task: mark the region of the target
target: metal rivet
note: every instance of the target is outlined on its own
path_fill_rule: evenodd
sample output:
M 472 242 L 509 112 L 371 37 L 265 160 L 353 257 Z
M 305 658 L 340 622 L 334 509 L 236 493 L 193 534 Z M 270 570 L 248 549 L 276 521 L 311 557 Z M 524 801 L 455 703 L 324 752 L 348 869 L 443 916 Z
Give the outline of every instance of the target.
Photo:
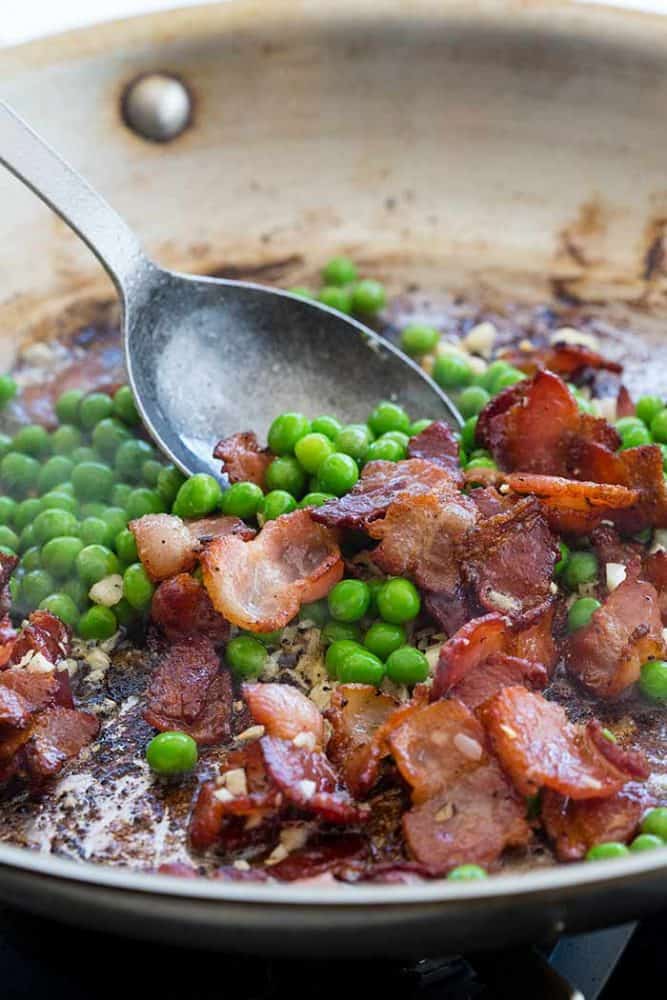
M 150 73 L 137 78 L 127 86 L 123 99 L 123 117 L 130 128 L 144 138 L 159 142 L 166 142 L 181 134 L 190 122 L 192 103 L 189 92 L 180 79 L 164 73 Z

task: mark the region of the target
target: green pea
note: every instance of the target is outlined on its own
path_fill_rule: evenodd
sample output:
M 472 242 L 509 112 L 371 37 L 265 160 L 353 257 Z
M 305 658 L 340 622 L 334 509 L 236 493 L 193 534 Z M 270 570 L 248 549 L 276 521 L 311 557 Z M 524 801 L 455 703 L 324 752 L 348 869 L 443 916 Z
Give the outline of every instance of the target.
M 84 501 L 101 501 L 107 499 L 111 491 L 114 479 L 113 473 L 109 466 L 97 461 L 90 461 L 77 464 L 72 471 L 71 479 L 77 498 Z
M 554 575 L 558 576 L 562 573 L 566 566 L 569 558 L 569 548 L 563 541 L 559 541 L 558 543 L 560 554 L 560 558 L 556 563 L 554 569 Z
M 475 415 L 479 414 L 484 407 L 489 402 L 490 396 L 486 390 L 480 386 L 471 385 L 464 389 L 460 394 L 457 400 L 457 405 L 460 412 L 465 419 Z
M 282 637 L 283 629 L 278 629 L 271 632 L 257 633 L 245 633 L 264 644 L 266 646 L 276 646 L 280 644 Z
M 309 622 L 320 628 L 323 627 L 328 620 L 328 609 L 326 600 L 320 600 L 312 603 L 302 605 L 299 611 L 299 620 L 303 622 Z
M 37 545 L 33 524 L 29 524 L 20 532 L 19 549 L 21 553 L 34 546 Z
M 312 432 L 305 435 L 297 441 L 294 447 L 295 456 L 301 466 L 307 473 L 316 474 L 325 458 L 334 452 L 334 444 L 325 434 Z
M 61 587 L 61 591 L 66 595 L 74 602 L 78 609 L 82 610 L 86 608 L 88 604 L 88 592 L 89 588 L 77 577 L 72 577 L 64 582 Z
M 221 509 L 224 514 L 245 519 L 250 519 L 256 516 L 263 497 L 262 489 L 253 482 L 238 482 L 233 484 L 222 494 Z
M 140 487 L 133 490 L 129 495 L 126 506 L 126 511 L 129 521 L 137 519 L 147 514 L 165 513 L 165 505 L 160 495 L 156 492 L 147 488 Z M 174 512 L 179 514 L 179 516 L 200 516 L 195 514 L 182 515 L 174 508 Z
M 51 449 L 55 455 L 69 455 L 82 444 L 83 437 L 79 428 L 74 425 L 68 424 L 64 424 L 55 430 L 51 435 Z
M 323 461 L 319 469 L 317 477 L 318 491 L 332 494 L 339 497 L 353 488 L 359 477 L 359 470 L 356 462 L 352 457 L 339 452 L 334 452 Z
M 643 428 L 643 421 L 636 416 L 627 416 L 619 419 L 614 424 L 615 428 L 621 437 L 629 430 L 633 428 Z
M 380 311 L 384 306 L 386 302 L 386 293 L 384 287 L 377 281 L 370 279 L 364 279 L 352 286 L 351 293 L 351 304 L 353 312 L 365 315 L 373 315 Z
M 0 459 L 11 450 L 11 437 L 4 433 L 0 432 Z
M 291 294 L 297 297 L 302 299 L 309 300 L 314 298 L 314 296 L 310 289 L 305 286 L 292 286 L 286 290 Z
M 82 518 L 92 517 L 102 519 L 107 508 L 104 503 L 96 502 L 89 502 L 83 504 L 80 509 L 80 514 Z
M 84 519 L 79 526 L 79 536 L 84 545 L 99 544 L 110 548 L 113 543 L 115 536 L 113 530 L 102 518 L 91 516 Z
M 311 430 L 313 433 L 322 434 L 333 441 L 342 428 L 342 424 L 334 417 L 329 415 L 321 415 L 312 421 Z
M 651 834 L 640 834 L 630 843 L 629 850 L 634 853 L 639 853 L 660 848 L 665 847 L 665 843 L 661 838 Z
M 373 432 L 377 435 L 382 435 L 392 431 L 399 431 L 405 433 L 409 433 L 411 422 L 409 417 L 403 407 L 390 401 L 381 401 L 369 416 L 368 424 Z
M 646 426 L 650 427 L 653 419 L 664 407 L 664 403 L 660 397 L 656 396 L 642 396 L 637 402 L 635 409 L 636 415 Z
M 101 421 L 111 416 L 113 407 L 111 397 L 104 393 L 94 392 L 85 396 L 81 401 L 78 410 L 78 419 L 81 426 L 87 430 L 91 430 Z
M 8 586 L 11 599 L 12 607 L 16 609 L 20 608 L 22 604 L 21 591 L 21 584 L 22 576 L 16 571 L 13 576 L 10 578 Z
M 225 651 L 225 658 L 228 665 L 237 676 L 244 677 L 256 677 L 262 672 L 267 656 L 267 652 L 265 646 L 255 638 L 249 635 L 242 635 L 230 640 L 227 644 Z
M 326 285 L 342 286 L 350 284 L 358 279 L 358 272 L 355 264 L 348 258 L 344 256 L 338 256 L 330 259 L 325 266 L 322 272 L 322 278 Z
M 12 447 L 14 451 L 19 452 L 36 457 L 41 457 L 49 453 L 50 449 L 50 442 L 49 435 L 45 428 L 36 424 L 22 427 L 14 436 L 12 443 Z
M 4 408 L 16 394 L 18 390 L 17 384 L 10 374 L 4 374 L 0 376 L 0 408 Z
M 35 536 L 37 543 L 42 545 L 53 538 L 63 536 L 78 536 L 78 520 L 68 511 L 57 508 L 52 508 L 43 511 L 36 517 L 33 523 Z
M 55 409 L 58 419 L 61 424 L 77 424 L 79 407 L 84 395 L 83 391 L 76 389 L 72 389 L 64 392 L 60 395 L 55 405 Z
M 291 455 L 284 455 L 273 460 L 266 470 L 266 484 L 269 491 L 276 490 L 283 490 L 290 493 L 296 498 L 303 495 L 306 485 L 306 476 L 297 459 Z
M 56 592 L 45 597 L 39 604 L 40 609 L 49 611 L 71 628 L 75 628 L 79 618 L 79 611 L 77 606 L 73 600 L 65 594 Z
M 606 842 L 592 846 L 587 852 L 585 856 L 586 860 L 603 860 L 626 856 L 629 854 L 628 848 L 623 844 L 619 842 Z
M 130 496 L 132 492 L 132 486 L 124 483 L 117 483 L 113 486 L 110 497 L 111 502 L 115 507 L 126 508 Z M 167 506 L 171 506 L 171 501 L 164 500 Z M 161 492 L 160 494 L 164 499 L 165 499 Z
M 163 468 L 163 466 L 161 462 L 155 459 L 146 459 L 142 465 L 141 471 L 143 481 L 150 487 L 157 487 L 159 476 Z
M 414 585 L 408 580 L 400 578 L 395 578 L 384 582 L 377 595 L 377 604 L 379 613 L 384 620 L 393 624 L 402 624 L 415 618 L 419 613 L 421 606 L 421 600 L 418 592 Z
M 142 475 L 142 467 L 145 460 L 153 458 L 154 452 L 151 446 L 146 442 L 140 439 L 132 438 L 121 443 L 115 454 L 114 467 L 117 474 L 120 478 L 132 482 L 140 482 Z
M 377 460 L 392 461 L 401 461 L 406 457 L 407 449 L 402 440 L 392 435 L 400 433 L 398 432 L 390 432 L 381 436 L 370 444 L 367 451 L 366 458 L 368 462 Z M 406 437 L 406 435 L 401 435 L 401 438 Z
M 41 550 L 38 546 L 34 546 L 26 550 L 23 554 L 20 561 L 20 565 L 24 572 L 30 572 L 33 570 L 42 568 Z
M 461 443 L 466 450 L 470 452 L 474 450 L 476 437 L 476 428 L 478 420 L 478 416 L 468 417 L 464 424 L 461 431 Z
M 203 473 L 198 473 L 185 481 L 179 490 L 173 505 L 173 513 L 184 518 L 192 518 L 203 517 L 211 513 L 218 508 L 222 499 L 222 490 L 219 483 L 210 475 Z
M 119 564 L 116 555 L 107 547 L 97 544 L 91 544 L 81 549 L 75 560 L 76 571 L 80 579 L 90 587 L 105 577 L 119 572 Z
M 663 408 L 652 419 L 650 427 L 652 437 L 654 441 L 661 443 L 667 443 L 667 408 Z
M 435 361 L 432 372 L 432 377 L 441 388 L 448 390 L 458 389 L 467 386 L 472 382 L 473 374 L 469 361 L 462 355 L 452 353 L 440 355 Z
M 364 636 L 364 646 L 377 657 L 384 661 L 395 651 L 401 648 L 407 641 L 406 629 L 401 625 L 378 621 L 373 623 Z
M 38 476 L 37 485 L 38 491 L 43 494 L 55 489 L 58 485 L 69 480 L 74 466 L 73 462 L 65 456 L 57 455 L 49 459 L 41 468 Z
M 16 507 L 14 519 L 14 525 L 18 533 L 23 531 L 25 527 L 33 523 L 35 519 L 42 509 L 41 501 L 33 497 L 20 502 Z
M 331 620 L 327 622 L 322 629 L 321 640 L 326 644 L 330 644 L 341 641 L 346 640 L 354 642 L 358 647 L 360 644 L 360 632 L 357 624 L 340 622 Z
M 160 495 L 169 509 L 172 505 L 180 488 L 185 481 L 185 476 L 173 465 L 162 466 L 156 485 L 157 491 Z
M 276 519 L 281 516 L 296 510 L 296 499 L 289 493 L 282 490 L 275 490 L 266 494 L 261 501 L 258 510 L 258 516 L 264 524 L 264 522 Z
M 562 575 L 563 582 L 570 590 L 575 591 L 580 585 L 593 582 L 598 577 L 598 560 L 594 553 L 587 551 L 573 551 L 570 555 Z
M 126 510 L 122 507 L 111 506 L 101 513 L 101 518 L 112 530 L 114 539 L 120 531 L 127 527 L 129 518 Z
M 331 617 L 338 621 L 347 622 L 357 621 L 365 615 L 370 605 L 370 592 L 368 586 L 361 580 L 348 579 L 340 581 L 328 593 L 328 606 Z
M 108 417 L 101 420 L 94 428 L 92 435 L 92 443 L 97 452 L 104 460 L 109 462 L 113 461 L 117 451 L 121 444 L 131 440 L 130 432 L 124 423 L 112 417 Z
M 366 458 L 369 446 L 373 440 L 374 436 L 367 424 L 350 424 L 342 428 L 336 437 L 334 444 L 336 452 L 342 453 L 350 456 L 359 462 L 363 462 Z M 334 447 L 330 448 L 329 454 L 333 453 Z
M 141 562 L 136 562 L 126 568 L 123 578 L 123 595 L 130 605 L 138 611 L 145 611 L 150 605 L 155 588 Z
M 414 421 L 411 425 L 408 433 L 410 437 L 414 437 L 420 434 L 430 426 L 434 422 L 426 417 L 425 419 Z
M 595 598 L 585 597 L 579 599 L 573 603 L 568 612 L 567 625 L 569 632 L 573 632 L 588 625 L 595 611 L 602 606 Z
M 337 679 L 343 683 L 355 683 L 379 685 L 384 677 L 385 671 L 384 665 L 380 659 L 364 648 L 358 651 L 353 651 L 345 656 L 337 671 Z
M 464 864 L 451 869 L 447 876 L 447 880 L 461 881 L 482 880 L 487 878 L 487 872 L 481 867 L 475 864 Z
M 70 456 L 73 462 L 77 465 L 86 462 L 98 462 L 99 459 L 97 454 L 93 448 L 85 445 L 74 449 Z
M 9 451 L 2 459 L 0 463 L 0 478 L 9 491 L 15 495 L 20 496 L 25 495 L 36 483 L 40 469 L 40 464 L 36 459 L 29 455 L 14 451 Z
M 75 516 L 79 514 L 79 506 L 78 502 L 72 495 L 61 491 L 63 484 L 59 484 L 58 488 L 51 492 L 45 493 L 39 500 L 39 510 L 42 511 L 55 508 L 67 511 Z
M 46 542 L 41 552 L 42 567 L 55 578 L 60 579 L 68 577 L 73 571 L 77 557 L 84 546 L 80 538 L 68 536 L 55 536 Z
M 114 543 L 114 547 L 117 554 L 122 563 L 130 564 L 138 561 L 138 555 L 135 537 L 133 533 L 129 529 L 125 528 L 115 536 Z
M 667 841 L 667 807 L 655 807 L 648 811 L 644 817 L 641 824 L 641 832 L 659 837 L 664 841 Z
M 318 298 L 321 303 L 340 312 L 347 314 L 351 313 L 352 309 L 352 294 L 348 289 L 332 285 L 327 285 L 319 291 Z
M 353 639 L 341 638 L 334 641 L 330 644 L 325 655 L 325 665 L 330 676 L 336 678 L 341 667 L 348 656 L 354 653 L 363 652 L 365 648 Z
M 79 619 L 77 629 L 79 635 L 84 639 L 90 641 L 102 641 L 114 635 L 117 630 L 117 620 L 112 610 L 100 605 L 94 605 L 85 612 Z
M 404 352 L 414 357 L 420 357 L 434 352 L 438 344 L 440 337 L 439 332 L 432 326 L 420 323 L 411 323 L 402 330 L 400 344 Z
M 299 508 L 312 507 L 317 507 L 322 505 L 332 499 L 336 499 L 333 495 L 317 491 L 307 493 L 299 502 L 298 505 Z
M 19 549 L 19 537 L 11 528 L 6 525 L 0 525 L 0 546 L 13 552 L 17 553 Z
M 271 451 L 277 455 L 292 454 L 296 443 L 311 430 L 310 422 L 303 414 L 296 412 L 288 412 L 280 415 L 271 424 L 268 435 L 268 444 Z
M 498 377 L 495 381 L 495 390 L 496 394 L 512 386 L 521 381 L 525 380 L 526 376 L 521 370 L 510 367 L 507 371 Z
M 128 425 L 135 426 L 140 423 L 140 418 L 131 389 L 127 384 L 119 388 L 115 393 L 113 397 L 112 410 L 114 416 Z
M 139 616 L 138 612 L 133 608 L 125 598 L 121 598 L 119 602 L 113 606 L 113 611 L 117 621 L 118 625 L 127 627 L 137 620 Z
M 638 426 L 628 428 L 622 435 L 621 444 L 621 450 L 626 450 L 630 448 L 638 447 L 652 443 L 652 438 L 651 433 L 647 427 L 642 424 Z
M 643 694 L 655 701 L 663 701 L 667 700 L 667 661 L 663 660 L 654 660 L 646 662 L 642 665 L 640 673 L 639 687 Z
M 183 732 L 177 731 L 161 732 L 151 740 L 146 749 L 146 759 L 152 771 L 161 776 L 170 776 L 182 774 L 192 771 L 197 764 L 198 756 L 197 744 L 191 736 Z
M 0 496 L 0 523 L 10 525 L 13 523 L 18 504 L 14 499 L 7 496 Z
M 25 574 L 22 579 L 20 589 L 21 599 L 29 609 L 36 609 L 44 598 L 55 591 L 54 581 L 51 575 L 43 569 L 36 569 Z
M 386 669 L 388 677 L 397 684 L 412 685 L 426 680 L 430 672 L 429 664 L 425 655 L 413 646 L 405 645 L 390 654 L 386 661 Z

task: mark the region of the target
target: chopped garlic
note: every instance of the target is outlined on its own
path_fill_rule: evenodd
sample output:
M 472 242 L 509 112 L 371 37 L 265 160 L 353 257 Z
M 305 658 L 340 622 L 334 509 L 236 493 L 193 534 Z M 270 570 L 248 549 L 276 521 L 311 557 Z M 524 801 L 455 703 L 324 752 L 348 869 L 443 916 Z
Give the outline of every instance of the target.
M 440 653 L 444 643 L 439 643 L 439 644 L 428 647 L 424 652 L 431 671 L 435 670 L 437 665 Z
M 470 353 L 478 354 L 486 358 L 490 358 L 492 353 L 495 339 L 497 332 L 496 327 L 490 321 L 484 321 L 472 327 L 461 341 L 461 345 Z
M 600 344 L 598 338 L 592 333 L 583 331 L 570 327 L 564 327 L 558 329 L 551 334 L 550 339 L 550 344 L 555 345 L 559 343 L 584 346 L 594 351 L 599 351 Z
M 233 867 L 239 871 L 249 871 L 250 867 L 249 863 L 243 859 L 238 859 L 233 862 Z
M 221 775 L 221 781 L 233 796 L 245 796 L 248 790 L 247 788 L 246 771 L 242 768 L 236 768 L 228 771 Z
M 626 568 L 623 564 L 617 563 L 607 563 L 605 568 L 607 589 L 611 591 L 615 590 L 626 578 Z
M 471 760 L 478 761 L 482 758 L 483 749 L 480 743 L 464 733 L 458 733 L 453 740 L 454 745 L 462 755 Z
M 482 358 L 472 354 L 468 359 L 469 368 L 475 376 L 483 375 L 488 366 L 486 361 Z
M 123 577 L 119 574 L 112 574 L 96 582 L 91 588 L 89 592 L 89 597 L 93 603 L 107 607 L 112 607 L 119 603 L 123 596 Z
M 315 735 L 311 732 L 304 731 L 299 733 L 294 737 L 293 742 L 296 747 L 303 748 L 312 751 L 315 747 Z
M 256 725 L 250 727 L 237 735 L 236 739 L 243 742 L 255 740 L 264 736 L 265 732 L 265 727 L 261 725 Z
M 317 787 L 314 781 L 307 779 L 298 780 L 296 787 L 305 800 L 312 798 L 315 793 Z
M 221 802 L 226 803 L 231 802 L 234 798 L 233 794 L 224 786 L 217 789 L 213 794 L 215 799 Z
M 17 666 L 31 673 L 49 673 L 54 671 L 54 664 L 45 657 L 42 653 L 35 651 L 30 651 L 24 655 Z
M 593 402 L 599 416 L 604 418 L 610 423 L 615 423 L 617 418 L 617 402 L 616 398 L 612 396 L 596 398 Z
M 667 530 L 663 529 L 656 529 L 654 532 L 652 544 L 649 552 L 652 554 L 659 551 L 663 551 L 667 550 Z
M 502 612 L 510 613 L 517 613 L 520 609 L 520 601 L 516 598 L 493 589 L 489 588 L 487 592 L 487 598 L 489 602 L 493 604 L 496 608 Z
M 454 814 L 454 806 L 450 803 L 445 803 L 434 816 L 436 822 L 444 822 L 452 818 Z

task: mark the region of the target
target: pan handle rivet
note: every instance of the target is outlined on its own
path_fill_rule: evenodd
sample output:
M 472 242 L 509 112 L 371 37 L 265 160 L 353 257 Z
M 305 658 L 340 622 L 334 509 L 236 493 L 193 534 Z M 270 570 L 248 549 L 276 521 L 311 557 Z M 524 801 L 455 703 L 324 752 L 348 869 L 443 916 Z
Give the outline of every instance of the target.
M 122 99 L 122 113 L 124 121 L 135 132 L 143 138 L 158 142 L 166 142 L 173 139 L 183 132 L 190 122 L 192 107 L 191 96 L 181 80 L 167 73 L 155 72 L 142 75 L 134 80 L 127 86 Z

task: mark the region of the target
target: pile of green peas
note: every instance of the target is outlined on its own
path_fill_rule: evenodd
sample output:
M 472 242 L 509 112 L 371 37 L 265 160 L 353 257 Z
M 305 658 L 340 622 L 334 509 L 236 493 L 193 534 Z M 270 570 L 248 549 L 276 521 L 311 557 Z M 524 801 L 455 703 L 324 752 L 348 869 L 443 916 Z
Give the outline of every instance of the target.
M 619 857 L 628 856 L 632 853 L 639 853 L 667 846 L 667 807 L 657 807 L 648 811 L 641 822 L 640 832 L 628 846 L 621 842 L 612 841 L 596 844 L 589 849 L 586 855 L 586 860 L 604 860 Z
M 616 421 L 615 426 L 621 438 L 620 450 L 655 443 L 660 447 L 663 458 L 663 470 L 667 473 L 667 408 L 661 398 L 656 396 L 643 396 L 637 402 L 635 408 L 635 416 L 623 417 Z
M 344 256 L 336 256 L 328 261 L 322 271 L 322 285 L 316 292 L 304 286 L 294 286 L 288 290 L 293 294 L 303 298 L 316 300 L 343 313 L 368 318 L 375 316 L 386 304 L 386 293 L 383 285 L 378 281 L 367 278 L 359 278 L 358 269 L 352 260 Z

